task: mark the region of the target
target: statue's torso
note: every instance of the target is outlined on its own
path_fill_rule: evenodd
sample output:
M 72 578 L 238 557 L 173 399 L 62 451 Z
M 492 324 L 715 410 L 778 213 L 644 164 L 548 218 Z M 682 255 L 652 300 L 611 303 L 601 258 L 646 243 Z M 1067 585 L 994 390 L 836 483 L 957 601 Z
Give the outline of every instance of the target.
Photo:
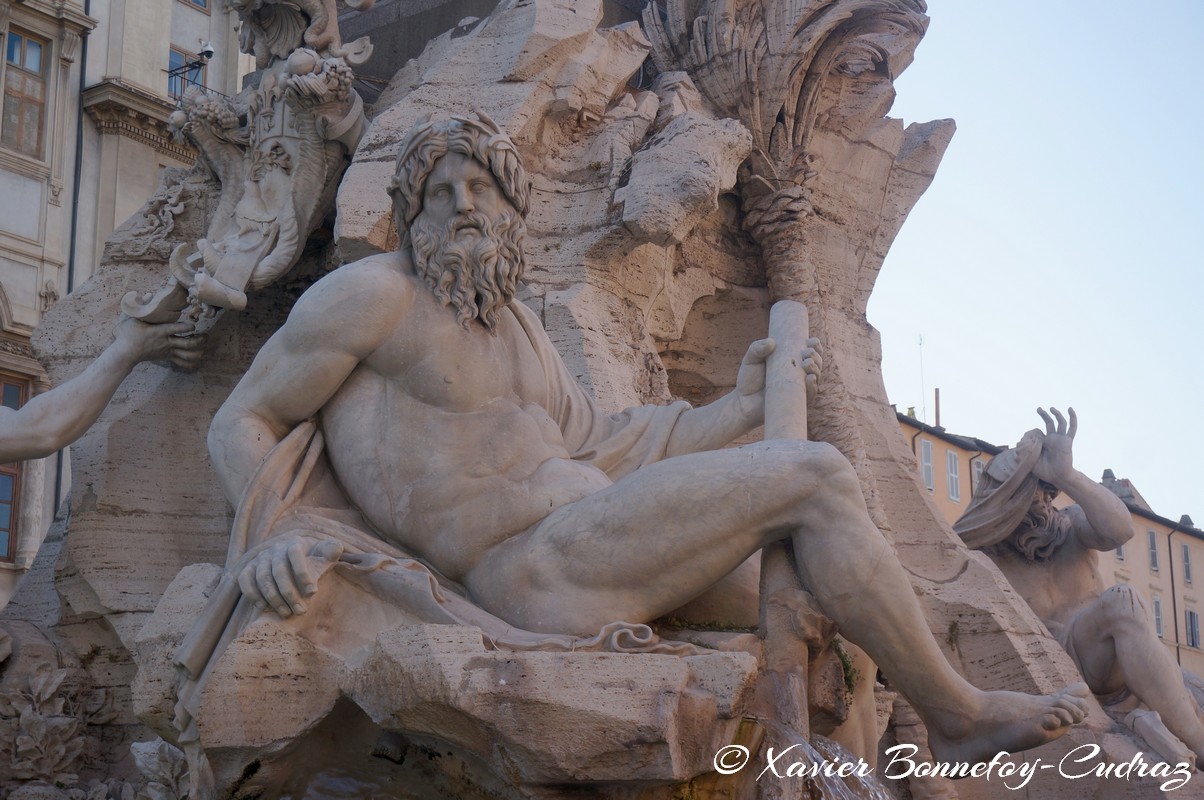
M 486 550 L 532 526 L 555 509 L 611 484 L 604 474 L 592 466 L 572 461 L 559 427 L 545 409 L 549 380 L 525 331 L 510 310 L 503 311 L 494 336 L 474 321 L 467 330 L 456 322 L 454 314 L 415 281 L 415 302 L 379 349 L 358 365 L 321 412 L 330 458 L 340 481 L 352 501 L 383 536 L 426 559 L 450 578 L 460 579 Z
M 1081 610 L 1101 594 L 1104 588 L 1098 565 L 1098 553 L 1081 545 L 1073 536 L 1058 548 L 1050 558 L 1030 561 L 1008 548 L 1001 548 L 995 561 L 1014 588 L 1026 601 L 1040 619 L 1053 629 L 1065 625 Z

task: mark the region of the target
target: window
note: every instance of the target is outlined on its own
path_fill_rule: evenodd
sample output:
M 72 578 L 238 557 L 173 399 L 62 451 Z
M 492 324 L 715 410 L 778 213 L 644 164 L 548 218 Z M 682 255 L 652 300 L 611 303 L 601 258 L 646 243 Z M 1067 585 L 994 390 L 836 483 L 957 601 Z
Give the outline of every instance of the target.
M 1147 534 L 1150 565 L 1150 569 L 1155 572 L 1159 570 L 1158 559 L 1158 546 L 1156 532 L 1148 529 Z
M 1187 642 L 1188 646 L 1200 648 L 1199 623 L 1199 618 L 1197 612 L 1190 610 L 1185 611 L 1186 632 Z
M 46 99 L 46 73 L 50 50 L 47 42 L 15 29 L 10 29 L 7 34 L 5 51 L 3 112 L 0 121 L 0 142 L 6 147 L 35 158 L 42 158 Z
M 172 47 L 169 52 L 169 58 L 168 93 L 173 97 L 178 98 L 182 96 L 186 87 L 190 85 L 204 86 L 206 70 L 204 63 L 196 56 Z M 188 69 L 184 68 L 189 65 L 193 65 Z
M 977 490 L 978 485 L 982 475 L 985 471 L 986 463 L 981 460 L 974 460 L 972 463 L 972 492 Z
M 1124 544 L 1118 545 L 1115 551 L 1115 555 L 1116 559 L 1120 561 L 1124 561 L 1125 557 L 1124 550 Z
M 1161 638 L 1164 636 L 1164 629 L 1161 597 L 1157 595 L 1153 595 L 1152 600 L 1154 620 L 1155 630 L 1158 637 Z
M 927 440 L 921 440 L 920 445 L 920 454 L 921 470 L 925 486 L 930 491 L 934 491 L 935 485 L 933 463 L 933 450 L 932 443 Z
M 1185 582 L 1190 583 L 1192 582 L 1190 551 L 1189 547 L 1187 543 L 1181 543 L 1182 552 L 1183 570 Z
M 948 495 L 951 501 L 960 502 L 960 483 L 958 455 L 955 451 L 951 450 L 946 450 L 947 482 Z
M 208 11 L 208 0 L 182 0 L 182 2 L 202 10 Z
M 15 558 L 17 531 L 19 492 L 21 473 L 21 462 L 0 465 L 0 561 L 11 561 Z M 29 381 L 6 375 L 0 377 L 0 404 L 14 410 L 20 408 L 28 397 Z

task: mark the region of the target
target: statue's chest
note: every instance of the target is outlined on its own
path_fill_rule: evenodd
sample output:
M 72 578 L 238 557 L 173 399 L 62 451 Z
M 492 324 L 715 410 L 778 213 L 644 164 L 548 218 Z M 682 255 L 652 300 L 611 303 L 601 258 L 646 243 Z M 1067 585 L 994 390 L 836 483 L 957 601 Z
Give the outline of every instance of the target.
M 458 325 L 440 324 L 416 331 L 378 355 L 385 366 L 382 372 L 390 376 L 402 391 L 420 401 L 447 411 L 462 412 L 473 411 L 498 400 L 515 402 L 520 405 L 537 400 L 531 393 L 542 385 L 542 371 L 529 345 L 525 347 L 505 329 L 494 335 L 475 327 L 466 330 Z

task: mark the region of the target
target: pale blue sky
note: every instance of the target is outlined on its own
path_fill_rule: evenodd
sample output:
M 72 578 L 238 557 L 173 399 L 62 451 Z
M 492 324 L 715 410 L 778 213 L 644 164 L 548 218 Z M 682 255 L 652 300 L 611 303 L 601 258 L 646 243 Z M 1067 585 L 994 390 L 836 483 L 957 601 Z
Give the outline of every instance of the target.
M 931 25 L 911 67 L 896 82 L 898 96 L 891 114 L 909 123 L 951 116 L 959 126 L 932 185 L 913 211 L 887 258 L 869 306 L 869 321 L 882 332 L 885 382 L 890 400 L 902 410 L 913 404 L 934 423 L 933 388 L 941 389 L 941 423 L 948 431 L 1009 445 L 1038 423 L 1037 406 L 1076 407 L 1080 420 L 1075 465 L 1096 480 L 1107 466 L 1132 481 L 1158 514 L 1177 520 L 1185 512 L 1204 528 L 1198 460 L 1204 443 L 1204 306 L 1204 203 L 1203 80 L 1204 1 L 1152 0 L 1142 3 L 1101 0 L 1014 0 L 1008 3 L 929 0 Z M 923 392 L 918 336 L 923 342 Z

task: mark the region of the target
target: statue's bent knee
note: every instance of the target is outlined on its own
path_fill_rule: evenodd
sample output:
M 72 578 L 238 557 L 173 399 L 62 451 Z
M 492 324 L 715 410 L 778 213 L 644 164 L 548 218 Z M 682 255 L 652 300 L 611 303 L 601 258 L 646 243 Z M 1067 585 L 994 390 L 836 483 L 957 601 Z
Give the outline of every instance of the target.
M 1110 618 L 1116 621 L 1133 621 L 1144 625 L 1148 623 L 1149 613 L 1143 595 L 1128 585 L 1116 585 L 1102 593 L 1099 601 Z

